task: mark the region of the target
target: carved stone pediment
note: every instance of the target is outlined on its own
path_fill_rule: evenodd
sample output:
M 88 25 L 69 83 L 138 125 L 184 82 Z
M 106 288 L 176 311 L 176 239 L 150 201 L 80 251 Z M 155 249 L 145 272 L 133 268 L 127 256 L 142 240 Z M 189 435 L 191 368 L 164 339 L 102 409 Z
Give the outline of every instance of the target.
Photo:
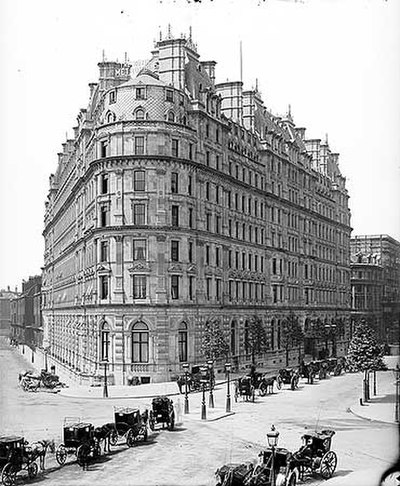
M 221 276 L 223 275 L 223 271 L 222 269 L 217 267 L 216 269 L 215 267 L 215 275 L 217 276 Z
M 179 273 L 183 272 L 183 269 L 181 264 L 177 263 L 172 263 L 168 268 L 168 272 L 179 272 Z
M 190 273 L 197 273 L 197 268 L 195 264 L 189 264 L 187 268 L 187 272 Z
M 97 272 L 100 273 L 104 274 L 111 273 L 111 270 L 108 264 L 98 264 L 97 267 Z
M 145 261 L 136 261 L 138 262 L 134 262 L 133 264 L 128 270 L 131 274 L 139 271 L 142 272 L 150 272 L 151 269 L 149 264 Z

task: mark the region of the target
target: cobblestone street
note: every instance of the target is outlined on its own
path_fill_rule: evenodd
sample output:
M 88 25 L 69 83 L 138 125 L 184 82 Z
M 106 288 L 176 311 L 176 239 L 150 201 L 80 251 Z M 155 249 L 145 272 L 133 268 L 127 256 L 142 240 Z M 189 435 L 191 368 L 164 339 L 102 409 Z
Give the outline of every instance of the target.
M 129 450 L 125 445 L 114 448 L 113 452 L 90 466 L 88 471 L 82 471 L 71 456 L 64 467 L 60 468 L 52 455 L 48 456 L 46 472 L 28 484 L 41 483 L 63 485 L 106 484 L 149 485 L 165 484 L 188 485 L 214 485 L 214 470 L 225 463 L 254 460 L 260 448 L 265 446 L 265 434 L 273 423 L 280 432 L 279 445 L 293 451 L 299 448 L 301 435 L 306 429 L 331 428 L 336 431 L 332 447 L 338 456 L 338 466 L 333 481 L 359 470 L 383 471 L 397 455 L 397 433 L 395 425 L 364 420 L 349 413 L 348 408 L 357 401 L 360 394 L 361 375 L 353 374 L 328 379 L 313 385 L 301 384 L 299 389 L 293 392 L 286 387 L 273 395 L 257 398 L 255 403 L 233 402 L 234 415 L 217 420 L 204 422 L 200 420 L 200 394 L 190 395 L 191 413 L 171 432 L 167 430 L 150 433 L 149 441 Z M 0 426 L 1 434 L 22 434 L 31 442 L 36 439 L 55 437 L 57 445 L 61 442 L 62 423 L 65 416 L 75 416 L 98 425 L 113 421 L 113 405 L 138 406 L 142 409 L 150 405 L 150 399 L 91 399 L 72 398 L 41 392 L 28 394 L 18 388 L 18 373 L 28 365 L 21 356 L 2 341 L 0 353 L 1 378 L 0 382 L 1 410 Z M 225 404 L 226 385 L 220 385 L 215 394 L 216 408 L 222 412 Z M 378 375 L 378 385 L 394 380 L 392 372 L 385 372 Z M 314 478 L 308 480 L 306 484 L 330 484 L 320 479 Z M 179 402 L 183 406 L 183 397 L 173 397 L 175 403 Z

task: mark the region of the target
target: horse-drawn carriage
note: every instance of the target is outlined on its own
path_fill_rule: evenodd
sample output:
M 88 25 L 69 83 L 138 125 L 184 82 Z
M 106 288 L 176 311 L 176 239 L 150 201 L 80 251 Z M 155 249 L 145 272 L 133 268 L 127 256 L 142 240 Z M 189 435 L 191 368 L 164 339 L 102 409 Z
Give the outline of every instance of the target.
M 235 389 L 234 394 L 235 402 L 237 402 L 238 398 L 241 397 L 245 400 L 255 402 L 255 388 L 253 384 L 253 381 L 251 376 L 246 375 L 239 378 L 235 383 Z
M 172 400 L 165 396 L 161 396 L 153 399 L 152 402 L 152 409 L 149 415 L 149 425 L 151 430 L 155 429 L 156 424 L 162 424 L 163 429 L 165 424 L 169 430 L 173 430 L 175 423 L 175 416 L 173 404 Z
M 265 372 L 254 372 L 253 377 L 253 381 L 255 389 L 258 390 L 259 395 L 264 396 L 268 393 L 273 393 L 274 387 L 280 390 L 282 386 L 282 379 L 280 373 L 276 372 L 267 371 Z
M 60 466 L 64 465 L 68 456 L 74 454 L 79 465 L 85 468 L 91 458 L 99 457 L 101 452 L 99 442 L 94 433 L 94 426 L 90 423 L 80 422 L 80 418 L 70 417 L 66 417 L 64 420 L 63 431 L 63 442 L 58 447 L 56 451 L 56 459 Z
M 337 465 L 337 457 L 335 452 L 331 450 L 331 446 L 332 436 L 336 433 L 332 430 L 323 430 L 320 432 L 315 432 L 302 435 L 303 445 L 298 451 L 293 454 L 292 462 L 299 470 L 299 479 L 303 480 L 307 475 L 317 473 L 324 479 L 329 479 L 333 475 Z
M 256 464 L 251 463 L 237 464 L 228 464 L 223 466 L 216 471 L 217 486 L 295 486 L 299 474 L 297 468 L 291 461 L 292 454 L 287 449 L 281 448 L 277 448 L 273 451 L 269 448 L 260 452 Z
M 128 447 L 132 447 L 139 441 L 146 441 L 148 437 L 148 432 L 147 427 L 149 415 L 147 409 L 142 414 L 139 409 L 126 407 L 114 407 L 114 413 L 115 423 L 113 425 L 114 427 L 111 431 L 109 440 L 111 445 L 115 446 L 121 437 L 124 438 Z
M 30 480 L 36 477 L 38 472 L 38 467 L 36 460 L 39 456 L 34 453 L 24 437 L 18 436 L 4 436 L 0 438 L 0 455 L 1 481 L 4 486 L 10 486 L 15 484 L 16 477 L 18 473 L 25 470 L 27 473 Z
M 34 372 L 30 370 L 26 370 L 26 371 L 19 374 L 19 381 L 21 388 L 25 391 L 37 391 L 41 387 L 49 389 L 56 389 L 54 388 L 65 386 L 64 384 L 60 382 L 58 376 L 48 372 L 45 370 L 41 370 L 40 374 Z
M 287 384 L 290 385 L 291 390 L 295 390 L 298 387 L 300 376 L 298 368 L 292 368 L 288 367 L 279 370 L 279 375 L 281 379 L 283 384 Z
M 191 367 L 191 371 L 187 375 L 183 374 L 177 377 L 177 382 L 180 392 L 183 393 L 185 389 L 187 379 L 188 392 L 193 392 L 201 390 L 203 382 L 208 389 L 211 382 L 211 386 L 214 387 L 215 381 L 215 377 L 213 372 L 207 366 L 204 375 L 201 371 L 202 366 L 196 365 Z

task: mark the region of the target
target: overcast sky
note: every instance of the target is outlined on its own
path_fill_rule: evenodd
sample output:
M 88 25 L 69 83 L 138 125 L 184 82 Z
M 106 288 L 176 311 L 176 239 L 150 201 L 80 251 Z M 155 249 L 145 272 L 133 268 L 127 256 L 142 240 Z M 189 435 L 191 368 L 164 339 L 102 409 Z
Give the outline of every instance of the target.
M 347 179 L 352 215 L 353 234 L 389 234 L 400 241 L 400 136 L 400 0 L 205 0 L 198 2 L 183 0 L 64 0 L 1 0 L 0 7 L 1 112 L 0 118 L 0 287 L 20 285 L 23 278 L 40 273 L 43 262 L 43 217 L 49 175 L 57 169 L 57 155 L 67 135 L 71 138 L 79 109 L 88 105 L 88 82 L 96 82 L 103 48 L 107 58 L 123 60 L 125 50 L 131 61 L 148 58 L 161 29 L 165 34 L 169 22 L 173 34 L 188 33 L 190 25 L 202 60 L 217 60 L 217 82 L 240 79 L 239 46 L 243 42 L 243 80 L 247 88 L 254 87 L 257 79 L 265 104 L 274 113 L 285 113 L 290 103 L 296 126 L 305 126 L 309 137 L 324 139 L 327 132 L 332 150 L 340 153 L 340 168 Z

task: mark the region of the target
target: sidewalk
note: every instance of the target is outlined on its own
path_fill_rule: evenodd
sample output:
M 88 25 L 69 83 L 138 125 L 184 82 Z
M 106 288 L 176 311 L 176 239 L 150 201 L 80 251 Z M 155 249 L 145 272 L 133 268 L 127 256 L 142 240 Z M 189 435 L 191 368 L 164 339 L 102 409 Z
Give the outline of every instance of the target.
M 374 396 L 372 392 L 370 401 L 362 405 L 360 403 L 356 403 L 350 407 L 350 411 L 355 415 L 361 418 L 372 421 L 377 421 L 387 423 L 395 423 L 395 375 L 393 370 L 389 370 L 384 372 L 377 372 L 377 395 Z

